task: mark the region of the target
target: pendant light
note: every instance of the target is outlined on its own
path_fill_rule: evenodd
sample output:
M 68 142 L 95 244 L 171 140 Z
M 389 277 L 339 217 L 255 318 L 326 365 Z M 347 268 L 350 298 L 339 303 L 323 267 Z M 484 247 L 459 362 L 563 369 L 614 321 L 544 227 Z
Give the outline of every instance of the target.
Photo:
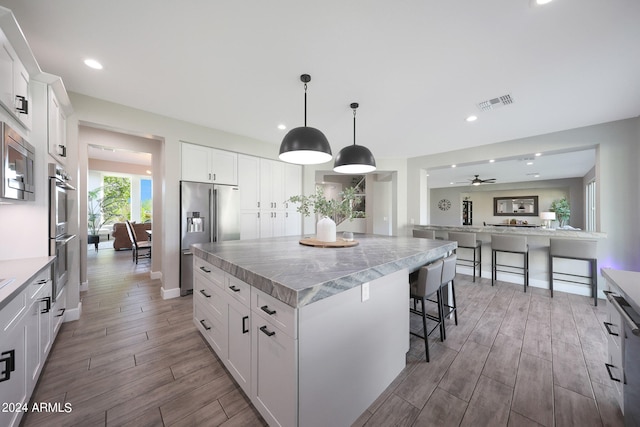
M 353 120 L 354 124 L 353 139 L 354 140 L 353 145 L 345 147 L 337 154 L 333 170 L 340 173 L 359 174 L 371 172 L 376 169 L 376 164 L 375 159 L 370 150 L 365 147 L 360 145 L 356 145 L 356 110 L 360 105 L 357 103 L 353 103 L 349 105 L 353 110 Z
M 326 137 L 320 130 L 311 127 L 307 127 L 307 83 L 311 80 L 311 76 L 307 74 L 302 74 L 299 79 L 304 83 L 305 94 L 304 97 L 304 126 L 295 128 L 288 132 L 285 136 L 280 146 L 279 155 L 280 160 L 290 163 L 299 164 L 318 164 L 327 162 L 332 159 L 332 154 L 330 145 Z

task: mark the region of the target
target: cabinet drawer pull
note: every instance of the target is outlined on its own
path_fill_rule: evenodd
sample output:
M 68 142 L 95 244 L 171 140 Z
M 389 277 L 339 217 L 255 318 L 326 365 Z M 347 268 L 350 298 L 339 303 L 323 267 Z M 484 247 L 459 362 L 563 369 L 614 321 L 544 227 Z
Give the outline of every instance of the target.
M 5 369 L 0 372 L 1 377 L 0 382 L 10 380 L 10 373 L 15 371 L 15 350 L 11 350 L 6 352 L 1 353 L 0 356 L 8 356 L 0 358 L 0 363 L 5 362 Z
M 246 322 L 249 318 L 249 316 L 244 316 L 242 319 L 242 333 L 245 334 L 249 332 L 250 331 L 248 327 L 246 326 Z
M 609 322 L 603 322 L 608 333 L 613 336 L 619 336 L 619 334 L 614 332 L 610 329 L 610 326 L 613 326 L 613 324 Z
M 16 95 L 16 99 L 19 104 L 20 105 L 16 106 L 16 111 L 23 114 L 28 114 L 29 109 L 28 106 L 29 103 L 27 99 L 23 96 Z
M 63 309 L 59 309 L 60 313 L 61 314 L 59 314 L 54 317 L 62 317 L 64 314 L 66 310 L 66 308 L 61 308 Z
M 230 286 L 229 285 L 229 289 L 230 289 L 234 292 L 239 292 L 242 290 L 238 288 L 234 285 Z
M 209 298 L 212 296 L 208 294 L 203 290 L 205 289 L 201 289 L 200 292 L 201 294 L 207 298 Z
M 270 331 L 268 330 L 266 325 L 261 327 L 260 326 L 260 330 L 265 334 L 270 337 L 276 334 L 274 333 L 276 332 Z
M 270 315 L 274 315 L 276 312 L 276 310 L 270 310 L 267 305 L 265 305 L 261 307 L 261 311 L 262 310 L 268 314 Z
M 211 328 L 211 327 L 206 325 L 205 322 L 204 318 L 203 320 L 200 320 L 201 325 L 206 329 L 204 330 L 210 330 Z
M 201 266 L 200 269 L 201 270 L 206 273 L 211 273 L 211 270 L 210 270 L 203 266 Z
M 40 301 L 46 303 L 46 308 L 40 311 L 41 314 L 44 314 L 49 312 L 51 308 L 51 297 L 49 296 L 47 297 L 41 298 Z
M 613 376 L 611 370 L 611 368 L 613 368 L 616 366 L 606 363 L 605 364 L 606 368 L 608 373 L 611 380 L 618 382 L 621 380 L 614 377 Z

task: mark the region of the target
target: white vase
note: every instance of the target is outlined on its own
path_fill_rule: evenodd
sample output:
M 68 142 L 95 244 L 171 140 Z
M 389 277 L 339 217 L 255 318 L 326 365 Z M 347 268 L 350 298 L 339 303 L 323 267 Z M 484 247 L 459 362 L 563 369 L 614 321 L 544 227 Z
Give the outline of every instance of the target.
M 324 242 L 336 242 L 336 226 L 335 222 L 331 219 L 327 217 L 324 217 L 318 221 L 317 226 L 317 232 L 316 236 L 317 240 Z

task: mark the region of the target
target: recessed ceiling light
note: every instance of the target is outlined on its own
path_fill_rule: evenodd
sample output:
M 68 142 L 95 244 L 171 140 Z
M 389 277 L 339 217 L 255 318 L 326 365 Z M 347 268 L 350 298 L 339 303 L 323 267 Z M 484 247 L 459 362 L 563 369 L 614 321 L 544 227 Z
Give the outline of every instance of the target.
M 542 155 L 542 153 L 535 153 L 535 156 L 538 157 Z
M 535 3 L 539 5 L 542 5 L 550 3 L 553 0 L 536 0 Z
M 539 178 L 540 176 L 541 175 L 537 174 L 533 176 L 536 178 Z
M 450 182 L 450 185 L 453 185 L 454 183 L 455 182 Z
M 454 165 L 451 165 L 452 168 L 454 168 L 458 165 L 452 164 Z
M 146 170 L 147 175 L 148 174 L 151 174 L 151 170 Z
M 103 69 L 103 67 L 101 63 L 94 59 L 86 59 L 84 62 L 87 66 L 93 69 L 99 70 Z
M 493 163 L 496 161 L 494 159 L 490 159 L 489 162 L 489 163 Z
M 533 162 L 529 161 L 531 162 L 527 162 L 526 165 L 533 165 Z
M 279 124 L 277 127 L 279 128 L 277 129 L 284 130 L 286 129 L 286 125 L 282 124 Z
M 469 116 L 465 119 L 468 122 L 472 122 L 477 120 L 478 118 L 477 116 L 473 115 Z

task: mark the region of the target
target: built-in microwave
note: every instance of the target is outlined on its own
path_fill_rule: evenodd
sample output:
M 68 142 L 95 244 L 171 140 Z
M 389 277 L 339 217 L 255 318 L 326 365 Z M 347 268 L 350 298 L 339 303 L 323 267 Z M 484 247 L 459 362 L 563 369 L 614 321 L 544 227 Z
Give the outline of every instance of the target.
M 14 130 L 6 123 L 0 122 L 1 135 L 2 139 L 0 146 L 0 158 L 2 162 L 0 169 L 0 177 L 2 181 L 0 188 L 0 198 L 31 201 L 35 200 L 35 179 L 34 174 L 35 152 L 35 148 L 25 140 Z

